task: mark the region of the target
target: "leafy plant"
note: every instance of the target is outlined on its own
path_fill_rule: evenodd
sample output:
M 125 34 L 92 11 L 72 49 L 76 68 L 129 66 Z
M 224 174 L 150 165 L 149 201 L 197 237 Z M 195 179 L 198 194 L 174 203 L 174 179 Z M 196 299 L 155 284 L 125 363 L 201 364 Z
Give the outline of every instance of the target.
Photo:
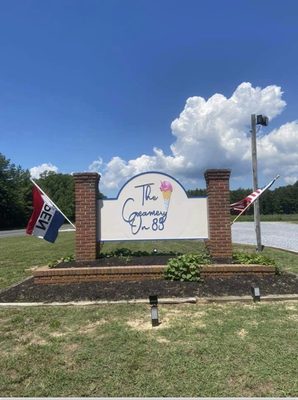
M 201 265 L 210 263 L 210 257 L 205 253 L 200 254 L 187 254 L 181 255 L 175 258 L 172 258 L 168 261 L 166 270 L 165 271 L 165 279 L 175 281 L 182 281 L 197 282 L 201 281 Z
M 127 255 L 127 256 L 120 255 L 118 258 L 121 262 L 121 263 L 125 264 L 129 264 L 129 263 L 131 260 L 131 256 Z
M 161 256 L 166 255 L 174 256 L 181 255 L 181 253 L 174 252 L 154 251 L 154 250 L 150 252 L 145 250 L 138 250 L 134 251 L 128 248 L 118 248 L 109 252 L 104 253 L 104 252 L 100 253 L 99 257 L 102 258 L 107 258 L 112 257 L 123 258 L 140 257 L 144 257 L 148 256 L 157 255 Z
M 59 264 L 63 262 L 64 263 L 71 262 L 75 260 L 74 255 L 68 255 L 70 256 L 63 257 L 54 261 L 53 261 L 48 264 L 49 268 L 53 268 L 57 266 Z
M 245 264 L 251 264 L 270 265 L 275 265 L 275 261 L 272 259 L 262 254 L 258 253 L 233 252 L 233 261 L 234 263 Z

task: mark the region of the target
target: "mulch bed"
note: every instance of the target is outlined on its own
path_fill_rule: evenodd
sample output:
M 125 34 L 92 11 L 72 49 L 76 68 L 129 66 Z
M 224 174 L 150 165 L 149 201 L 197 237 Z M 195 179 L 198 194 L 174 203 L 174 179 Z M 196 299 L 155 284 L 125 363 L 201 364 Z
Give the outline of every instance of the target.
M 74 261 L 68 262 L 62 262 L 53 268 L 69 268 L 92 267 L 106 267 L 121 266 L 152 265 L 166 265 L 169 259 L 175 257 L 175 255 L 152 255 L 150 256 L 141 256 L 135 257 L 137 256 L 121 257 L 105 257 L 92 261 L 78 262 Z
M 298 276 L 284 273 L 280 275 L 270 276 L 261 276 L 257 277 L 252 275 L 225 277 L 207 278 L 202 282 L 198 283 L 194 282 L 175 282 L 163 280 L 141 281 L 134 282 L 130 281 L 117 282 L 102 282 L 56 285 L 38 285 L 33 283 L 33 278 L 28 279 L 19 284 L 0 292 L 0 302 L 61 302 L 91 300 L 122 300 L 147 299 L 149 295 L 157 295 L 161 298 L 182 297 L 200 297 L 223 296 L 231 295 L 236 296 L 251 295 L 251 285 L 258 286 L 262 296 L 276 294 L 298 294 Z M 82 266 L 102 266 L 125 265 L 125 259 L 104 258 L 91 263 L 78 264 L 74 263 L 61 263 L 56 267 L 59 268 Z M 130 258 L 129 265 L 164 265 L 170 256 L 152 256 L 144 257 Z

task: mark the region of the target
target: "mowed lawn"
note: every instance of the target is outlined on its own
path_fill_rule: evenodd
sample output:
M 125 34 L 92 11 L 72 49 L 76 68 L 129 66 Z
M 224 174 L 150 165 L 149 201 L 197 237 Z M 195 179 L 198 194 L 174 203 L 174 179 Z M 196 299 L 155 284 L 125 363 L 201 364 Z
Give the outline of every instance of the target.
M 10 308 L 0 309 L 0 396 L 63 397 L 71 396 L 88 397 L 226 397 L 295 397 L 298 392 L 297 357 L 298 329 L 298 302 L 277 302 L 268 304 L 182 305 L 159 305 L 161 325 L 155 328 L 150 327 L 150 305 L 108 305 L 81 307 L 70 307 Z
M 0 308 L 0 397 L 71 397 L 119 397 L 221 397 L 258 396 L 269 397 L 292 397 L 298 394 L 297 368 L 298 318 L 298 302 L 206 305 L 159 305 L 161 325 L 155 329 L 151 327 L 149 305 L 117 304 L 90 306 L 56 306 Z M 74 253 L 74 234 L 69 232 L 60 234 L 54 245 L 32 237 L 5 238 L 0 240 L 0 279 L 2 289 L 30 275 L 31 268 Z M 160 251 L 196 252 L 202 248 L 202 243 L 195 241 L 151 242 L 105 244 L 102 249 L 106 252 L 118 246 L 151 251 L 155 248 Z M 267 254 L 276 259 L 278 265 L 285 270 L 297 271 L 297 255 L 278 250 L 266 249 Z M 238 250 L 254 251 L 252 246 L 234 246 Z
M 0 238 L 0 289 L 10 286 L 10 285 L 18 282 L 31 275 L 31 268 L 33 267 L 47 265 L 49 262 L 74 253 L 74 233 L 72 232 L 59 233 L 58 238 L 54 244 L 45 241 L 31 236 Z

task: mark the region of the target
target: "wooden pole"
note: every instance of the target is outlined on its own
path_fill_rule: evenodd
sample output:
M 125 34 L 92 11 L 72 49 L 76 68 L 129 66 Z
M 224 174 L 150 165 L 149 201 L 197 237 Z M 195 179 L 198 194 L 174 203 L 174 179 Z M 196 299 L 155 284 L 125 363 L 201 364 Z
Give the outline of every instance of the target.
M 258 189 L 258 185 L 257 162 L 257 156 L 256 133 L 256 115 L 252 113 L 251 118 L 251 137 L 252 157 L 252 161 L 253 183 L 253 191 L 256 191 Z M 254 220 L 256 236 L 257 248 L 256 247 L 257 252 L 262 252 L 261 235 L 260 218 L 260 214 L 259 197 L 254 203 Z

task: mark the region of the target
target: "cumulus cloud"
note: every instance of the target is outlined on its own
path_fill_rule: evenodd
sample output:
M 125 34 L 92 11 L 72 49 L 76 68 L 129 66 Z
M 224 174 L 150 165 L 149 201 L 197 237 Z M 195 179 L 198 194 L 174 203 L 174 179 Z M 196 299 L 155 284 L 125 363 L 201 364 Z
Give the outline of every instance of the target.
M 251 114 L 264 114 L 271 120 L 283 111 L 287 103 L 282 99 L 282 92 L 280 87 L 273 85 L 264 88 L 252 87 L 251 83 L 244 82 L 238 86 L 229 99 L 221 94 L 215 94 L 208 99 L 197 96 L 188 98 L 184 108 L 179 116 L 172 122 L 171 127 L 174 140 L 170 148 L 172 152 L 167 155 L 160 149 L 154 147 L 152 155 L 142 155 L 134 159 L 126 161 L 117 156 L 113 157 L 109 162 L 105 163 L 101 159 L 92 163 L 89 169 L 100 171 L 102 175 L 101 182 L 106 189 L 116 189 L 129 178 L 139 173 L 153 170 L 157 170 L 168 173 L 178 178 L 185 183 L 196 183 L 206 168 L 230 168 L 235 179 L 251 175 L 251 148 L 249 135 Z M 298 122 L 294 121 L 286 124 L 268 133 L 267 127 L 264 135 L 258 136 L 258 157 L 264 173 L 268 178 L 277 173 L 284 176 L 286 182 L 294 182 L 298 174 Z
M 47 171 L 52 171 L 56 173 L 58 172 L 58 168 L 52 164 L 50 163 L 43 163 L 43 164 L 31 168 L 30 171 L 31 178 L 35 179 L 39 179 L 40 175 L 44 172 Z
M 95 160 L 90 164 L 89 169 L 90 172 L 99 172 L 103 165 L 103 161 L 102 158 L 99 157 L 97 160 Z
M 294 121 L 283 125 L 278 129 L 274 130 L 267 135 L 260 138 L 258 142 L 258 154 L 267 175 L 271 174 L 272 176 L 273 171 L 282 171 L 278 173 L 283 176 L 286 183 L 291 184 L 295 183 L 298 179 L 298 121 Z

